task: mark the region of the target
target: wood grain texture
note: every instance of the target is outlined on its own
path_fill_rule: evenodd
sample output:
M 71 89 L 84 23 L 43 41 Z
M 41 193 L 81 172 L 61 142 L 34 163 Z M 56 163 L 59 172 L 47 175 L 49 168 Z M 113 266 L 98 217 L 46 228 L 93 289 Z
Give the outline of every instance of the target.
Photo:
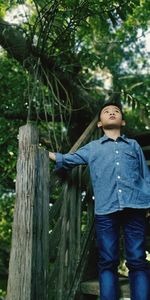
M 9 269 L 9 275 L 7 291 L 7 300 L 48 300 L 48 276 L 49 234 L 48 232 L 49 228 L 49 163 L 48 152 L 38 147 L 38 134 L 36 128 L 29 124 L 20 128 L 19 137 L 19 153 L 17 165 L 16 192 L 16 200 L 14 214 L 12 241 Z

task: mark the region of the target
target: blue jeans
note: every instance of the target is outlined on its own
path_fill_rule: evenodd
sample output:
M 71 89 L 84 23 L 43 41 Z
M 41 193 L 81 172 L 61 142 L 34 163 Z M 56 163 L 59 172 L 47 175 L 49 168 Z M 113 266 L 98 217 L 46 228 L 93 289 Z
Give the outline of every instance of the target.
M 99 265 L 98 263 L 99 271 L 100 296 L 100 300 L 119 300 L 118 268 L 119 262 L 119 247 L 120 225 L 123 229 L 124 242 L 125 246 L 125 253 L 126 265 L 129 270 L 129 278 L 130 286 L 131 300 L 150 300 L 150 277 L 149 265 L 146 260 L 145 247 L 145 237 L 146 225 L 145 210 L 141 209 L 135 209 L 127 208 L 122 211 L 118 211 L 110 214 L 104 215 L 95 215 L 95 223 L 97 243 L 99 254 Z

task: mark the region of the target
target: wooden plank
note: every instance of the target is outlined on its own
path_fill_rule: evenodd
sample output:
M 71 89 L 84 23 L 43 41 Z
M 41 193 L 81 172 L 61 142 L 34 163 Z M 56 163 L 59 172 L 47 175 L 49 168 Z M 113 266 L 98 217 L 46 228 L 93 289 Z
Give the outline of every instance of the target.
M 55 260 L 57 256 L 57 252 L 58 250 L 57 248 L 60 240 L 61 232 L 61 218 L 59 218 L 56 223 L 51 233 L 50 232 L 49 243 L 50 247 L 51 245 L 53 246 L 51 247 L 50 248 L 49 254 L 49 257 L 50 261 L 54 261 Z
M 12 239 L 12 243 L 9 267 L 9 274 L 6 300 L 42 300 L 40 299 L 48 300 L 48 261 L 49 245 L 48 241 L 49 219 L 49 163 L 48 152 L 43 149 L 38 149 L 38 133 L 36 128 L 33 125 L 29 124 L 28 125 L 21 127 L 19 133 L 19 155 L 17 165 L 16 194 L 16 201 L 15 206 Z
M 92 223 L 94 218 L 94 214 L 93 203 L 92 196 L 89 190 L 88 189 L 86 197 L 87 205 L 87 226 L 91 226 Z M 90 183 L 89 184 L 90 186 Z
M 146 161 L 148 166 L 150 166 L 150 160 L 148 160 Z
M 86 233 L 86 240 L 84 241 L 84 245 L 83 245 L 81 250 L 80 261 L 76 270 L 76 275 L 74 279 L 74 282 L 72 283 L 72 287 L 66 300 L 73 300 L 75 299 L 75 295 L 80 285 L 81 279 L 83 275 L 83 271 L 85 270 L 85 267 L 87 264 L 89 252 L 89 248 L 90 249 L 93 242 L 94 232 L 94 224 L 93 224 L 90 229 L 89 232 Z
M 57 219 L 60 215 L 60 211 L 62 204 L 61 197 L 60 195 L 60 199 L 55 202 L 51 208 L 49 214 L 50 222 L 50 226 L 52 225 L 55 220 L 57 220 Z
M 143 146 L 142 149 L 144 151 L 150 150 L 150 145 L 146 146 Z
M 81 291 L 83 294 L 98 295 L 99 295 L 99 284 L 97 280 L 89 280 L 91 281 L 86 281 L 81 283 Z
M 98 117 L 96 114 L 96 116 L 91 122 L 88 127 L 87 127 L 83 133 L 77 141 L 70 150 L 69 152 L 73 152 L 77 150 L 82 144 L 82 143 L 86 143 L 87 141 L 91 136 L 96 127 L 96 125 L 98 121 Z
M 96 280 L 89 280 L 91 281 L 82 282 L 81 285 L 81 292 L 84 294 L 95 295 L 99 296 L 100 292 L 99 291 L 99 282 Z M 130 291 L 129 287 L 128 278 L 121 278 L 123 277 L 119 278 L 121 294 L 121 297 L 130 297 Z
M 82 168 L 81 164 L 78 168 L 78 180 L 77 191 L 76 195 L 77 193 L 76 206 L 76 257 L 77 263 L 79 263 L 81 250 L 81 182 L 82 172 Z
M 67 230 L 68 212 L 68 184 L 66 184 L 65 187 L 64 192 L 64 196 L 62 208 L 61 213 L 62 222 L 61 231 L 61 236 L 59 248 L 59 253 L 57 262 L 58 266 L 58 273 L 56 290 L 56 300 L 62 300 L 63 298 L 64 291 L 66 278 L 65 270 L 66 266 L 65 267 L 66 261 L 66 250 L 67 250 L 66 246 L 67 246 L 66 244 L 68 236 L 67 235 Z
M 77 169 L 74 169 L 72 172 L 72 176 L 71 185 L 69 191 L 69 206 L 68 225 L 68 254 L 67 279 L 67 288 L 70 289 L 71 283 L 73 279 L 74 275 L 74 271 L 76 267 L 76 225 L 76 182 L 75 182 L 77 179 Z

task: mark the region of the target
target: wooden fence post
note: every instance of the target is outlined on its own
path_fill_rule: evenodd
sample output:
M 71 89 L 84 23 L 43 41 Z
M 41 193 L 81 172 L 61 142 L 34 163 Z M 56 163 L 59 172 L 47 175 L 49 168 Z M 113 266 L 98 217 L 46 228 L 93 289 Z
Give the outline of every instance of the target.
M 48 300 L 48 268 L 49 246 L 49 160 L 47 151 L 38 147 L 39 140 L 37 128 L 33 124 L 28 124 L 21 127 L 19 131 L 19 153 L 17 165 L 16 194 L 12 239 L 12 244 L 9 267 L 9 274 L 6 300 Z

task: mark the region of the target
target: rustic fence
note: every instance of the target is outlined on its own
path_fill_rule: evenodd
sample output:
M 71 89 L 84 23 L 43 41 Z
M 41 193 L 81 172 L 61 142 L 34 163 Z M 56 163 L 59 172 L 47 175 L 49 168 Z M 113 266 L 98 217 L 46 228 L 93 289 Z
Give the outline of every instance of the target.
M 17 166 L 16 193 L 16 204 L 15 204 L 11 251 L 9 269 L 9 275 L 7 291 L 7 300 L 69 300 L 73 299 L 79 284 L 85 265 L 86 258 L 93 238 L 93 205 L 92 196 L 89 185 L 85 184 L 89 181 L 87 169 L 81 166 L 74 169 L 62 184 L 57 177 L 53 180 L 53 184 L 62 185 L 60 196 L 49 211 L 49 163 L 48 152 L 43 149 L 39 148 L 38 133 L 37 129 L 31 124 L 28 124 L 20 128 L 19 135 L 19 152 Z M 74 151 L 84 143 L 95 137 L 98 133 L 94 133 L 97 118 L 95 118 L 88 127 L 70 151 Z
M 50 260 L 51 264 L 49 280 L 50 293 L 49 300 L 73 300 L 77 291 L 85 268 L 90 247 L 94 240 L 93 213 L 93 207 L 92 192 L 89 179 L 89 175 L 87 167 L 83 166 L 80 166 L 75 168 L 66 175 L 66 179 L 64 180 L 61 193 L 58 199 L 53 206 L 50 212 L 50 227 L 51 229 L 50 240 L 53 245 L 53 250 L 51 251 L 52 247 L 50 247 Z M 98 132 L 95 130 L 97 121 L 97 116 L 90 124 L 69 152 L 74 152 L 83 144 L 97 137 Z M 59 184 L 62 184 L 60 181 Z

